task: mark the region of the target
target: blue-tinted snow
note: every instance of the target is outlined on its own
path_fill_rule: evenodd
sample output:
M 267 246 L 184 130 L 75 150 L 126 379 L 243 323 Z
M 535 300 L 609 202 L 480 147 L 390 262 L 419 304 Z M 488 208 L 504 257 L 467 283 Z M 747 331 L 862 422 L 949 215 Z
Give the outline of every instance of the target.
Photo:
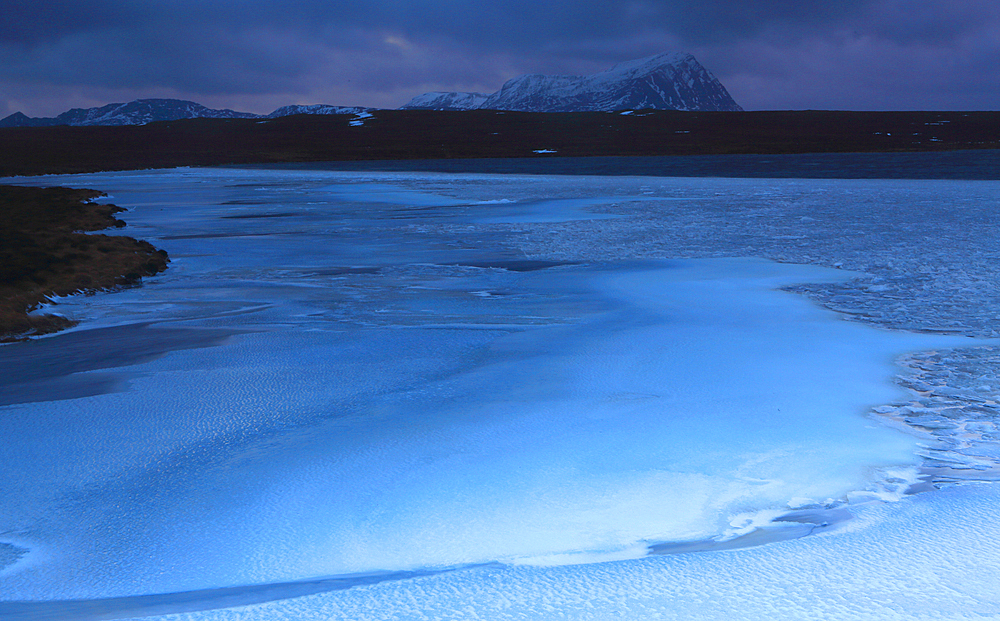
M 992 591 L 969 575 L 995 575 L 996 551 L 954 525 L 988 532 L 991 487 L 903 497 L 908 487 L 991 476 L 996 462 L 997 363 L 994 349 L 946 350 L 995 333 L 998 184 L 994 182 L 930 182 L 594 178 L 182 170 L 39 179 L 108 191 L 128 212 L 126 234 L 148 239 L 171 253 L 172 268 L 141 288 L 104 296 L 60 300 L 57 310 L 85 321 L 72 332 L 2 349 L 12 373 L 36 375 L 4 387 L 25 397 L 2 409 L 4 487 L 0 528 L 9 564 L 0 576 L 5 600 L 119 597 L 284 581 L 375 570 L 437 569 L 494 561 L 505 564 L 340 591 L 248 609 L 201 614 L 208 618 L 443 618 L 456 615 L 603 618 L 609 615 L 742 618 L 791 615 L 810 602 L 827 617 L 953 616 L 956 610 L 1000 614 Z M 745 550 L 638 559 L 651 543 L 735 538 L 791 509 L 845 508 L 862 516 L 818 536 Z M 61 377 L 45 363 L 71 351 L 74 357 Z M 888 607 L 860 607 L 883 591 Z M 950 331 L 950 336 L 908 333 L 898 328 Z M 892 360 L 908 351 L 940 349 L 908 357 L 900 368 Z M 807 295 L 848 314 L 840 316 L 809 301 Z
M 699 553 L 573 566 L 547 567 L 490 567 L 361 587 L 252 606 L 154 618 L 161 621 L 314 621 L 361 619 L 383 621 L 403 619 L 455 621 L 478 618 L 502 621 L 558 619 L 596 621 L 611 619 L 648 620 L 764 621 L 774 619 L 892 621 L 929 621 L 996 618 L 1000 605 L 997 577 L 1000 573 L 1000 522 L 995 518 L 1000 492 L 996 485 L 951 488 L 898 503 L 863 506 L 848 530 L 735 551 Z

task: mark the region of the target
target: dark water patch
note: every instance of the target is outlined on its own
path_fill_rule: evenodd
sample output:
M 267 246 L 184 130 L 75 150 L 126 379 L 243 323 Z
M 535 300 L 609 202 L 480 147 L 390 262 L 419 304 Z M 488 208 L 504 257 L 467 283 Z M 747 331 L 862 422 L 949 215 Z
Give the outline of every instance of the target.
M 224 219 L 255 219 L 278 218 L 293 217 L 300 214 L 292 212 L 284 212 L 282 213 L 261 213 L 241 214 L 237 214 L 221 216 Z
M 476 261 L 446 264 L 453 266 L 457 266 L 472 267 L 484 269 L 501 269 L 514 272 L 528 272 L 541 270 L 555 267 L 571 265 L 579 265 L 581 262 L 567 261 L 533 260 L 521 259 L 515 260 Z
M 257 237 L 268 237 L 278 235 L 308 235 L 307 231 L 285 231 L 281 232 L 247 233 L 244 232 L 234 233 L 213 233 L 172 235 L 159 237 L 160 240 L 174 240 L 197 239 L 232 238 Z
M 640 156 L 632 157 L 609 156 L 577 157 L 449 159 L 426 160 L 349 161 L 250 165 L 239 168 L 309 170 L 507 174 L 626 176 L 772 178 L 905 179 L 1000 180 L 1000 150 L 983 149 L 933 152 L 874 153 L 832 153 L 757 155 Z
M 0 374 L 0 405 L 71 399 L 114 391 L 125 378 L 116 373 L 76 375 L 85 372 L 131 366 L 156 359 L 172 351 L 217 346 L 238 331 L 221 329 L 155 328 L 146 323 L 128 325 L 76 331 L 0 347 L 0 369 L 7 370 Z
M 333 267 L 328 268 L 309 270 L 306 274 L 318 276 L 362 275 L 369 275 L 381 273 L 382 268 L 378 267 Z
M 48 378 L 25 384 L 14 384 L 10 386 L 0 386 L 0 406 L 81 398 L 124 391 L 127 381 L 121 374 L 107 373 L 90 373 L 85 376 L 70 375 L 56 378 Z
M 649 554 L 656 555 L 678 554 L 692 552 L 733 550 L 752 547 L 780 541 L 795 539 L 829 530 L 854 517 L 848 510 L 836 508 L 818 508 L 792 511 L 776 518 L 769 524 L 737 537 L 722 541 L 711 539 L 686 542 L 668 542 L 649 545 Z
M 0 570 L 5 568 L 18 562 L 30 550 L 8 543 L 0 542 Z

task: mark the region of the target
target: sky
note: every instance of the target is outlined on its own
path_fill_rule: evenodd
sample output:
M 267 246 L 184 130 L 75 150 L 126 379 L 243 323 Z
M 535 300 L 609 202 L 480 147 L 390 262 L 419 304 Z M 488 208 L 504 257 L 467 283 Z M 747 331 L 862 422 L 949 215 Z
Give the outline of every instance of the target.
M 19 110 L 30 116 L 53 116 L 73 107 L 89 107 L 150 97 L 190 99 L 211 107 L 266 113 L 283 105 L 319 103 L 394 108 L 427 91 L 495 92 L 508 79 L 528 73 L 583 75 L 598 72 L 621 62 L 676 50 L 691 53 L 719 79 L 744 109 L 1000 110 L 1000 3 L 996 0 L 341 0 L 262 1 L 258 0 L 3 0 L 0 27 L 0 118 Z

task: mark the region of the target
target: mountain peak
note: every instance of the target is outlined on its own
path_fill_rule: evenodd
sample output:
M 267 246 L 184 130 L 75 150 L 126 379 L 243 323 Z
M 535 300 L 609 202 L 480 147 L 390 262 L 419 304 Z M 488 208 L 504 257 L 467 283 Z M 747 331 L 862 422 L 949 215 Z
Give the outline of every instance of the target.
M 36 126 L 33 122 L 34 120 L 20 112 L 16 112 L 0 120 L 0 128 L 27 127 Z
M 713 111 L 742 111 L 721 83 L 690 54 L 683 52 L 670 52 L 620 63 L 608 70 L 587 76 L 529 74 L 509 80 L 496 92 L 480 101 L 482 95 L 474 93 L 429 93 L 416 97 L 402 108 L 445 109 L 489 109 L 540 112 L 606 111 L 652 108 L 659 109 Z
M 665 66 L 675 66 L 683 64 L 699 63 L 692 54 L 684 52 L 665 52 L 653 56 L 622 62 L 615 65 L 610 69 L 601 73 L 610 74 L 643 73 L 648 73 Z

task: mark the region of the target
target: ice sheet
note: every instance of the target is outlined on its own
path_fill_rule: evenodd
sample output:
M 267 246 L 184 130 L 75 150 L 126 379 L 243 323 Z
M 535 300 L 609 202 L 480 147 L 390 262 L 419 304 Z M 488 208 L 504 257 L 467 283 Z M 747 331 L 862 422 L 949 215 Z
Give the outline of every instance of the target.
M 850 530 L 729 552 L 708 552 L 564 567 L 491 567 L 361 587 L 247 607 L 155 618 L 164 621 L 314 621 L 332 619 L 417 619 L 576 620 L 635 619 L 757 621 L 768 619 L 855 619 L 867 621 L 994 619 L 1000 606 L 996 577 L 1000 572 L 1000 523 L 995 518 L 1000 495 L 996 485 L 952 488 L 899 503 L 863 506 Z
M 39 179 L 110 191 L 116 203 L 130 208 L 124 233 L 148 239 L 171 252 L 172 268 L 139 290 L 59 301 L 59 310 L 85 320 L 75 331 L 2 350 L 52 349 L 87 334 L 94 348 L 144 335 L 143 351 L 113 353 L 107 365 L 82 361 L 34 392 L 16 385 L 10 391 L 33 396 L 3 408 L 1 468 L 10 475 L 0 498 L 0 541 L 32 551 L 0 574 L 4 600 L 116 597 L 278 582 L 377 570 L 433 569 L 501 561 L 507 569 L 460 571 L 269 608 L 296 618 L 318 618 L 333 605 L 349 609 L 367 591 L 377 598 L 434 583 L 433 607 L 463 601 L 499 575 L 550 601 L 559 580 L 618 590 L 620 574 L 685 563 L 741 563 L 748 551 L 696 556 L 709 561 L 637 560 L 608 565 L 597 561 L 644 556 L 651 543 L 733 538 L 789 509 L 900 497 L 927 463 L 917 438 L 865 415 L 874 406 L 900 407 L 915 395 L 892 383 L 895 357 L 909 351 L 971 344 L 965 337 L 907 333 L 853 323 L 782 287 L 806 291 L 837 306 L 871 308 L 864 321 L 896 327 L 906 305 L 929 314 L 934 300 L 993 295 L 992 283 L 966 292 L 968 279 L 994 268 L 983 260 L 992 229 L 946 256 L 970 216 L 988 224 L 998 184 L 560 178 L 192 170 Z M 977 308 L 936 309 L 961 333 L 983 335 Z M 960 216 L 917 222 L 941 195 L 966 206 Z M 945 258 L 934 268 L 967 276 L 935 282 L 925 299 L 907 290 L 927 291 L 927 258 Z M 870 283 L 888 270 L 897 270 L 890 299 Z M 565 563 L 591 563 L 579 569 L 515 569 Z M 482 616 L 496 616 L 496 606 L 478 599 Z M 384 610 L 387 617 L 417 614 L 404 607 Z M 204 347 L 177 349 L 201 333 Z M 19 373 L 48 368 L 43 356 Z M 798 263 L 840 264 L 859 273 Z M 891 267 L 881 259 L 910 247 Z M 510 217 L 552 211 L 555 218 Z M 815 541 L 844 541 L 835 531 Z M 988 402 L 994 386 L 976 393 Z M 904 208 L 917 196 L 925 207 Z

